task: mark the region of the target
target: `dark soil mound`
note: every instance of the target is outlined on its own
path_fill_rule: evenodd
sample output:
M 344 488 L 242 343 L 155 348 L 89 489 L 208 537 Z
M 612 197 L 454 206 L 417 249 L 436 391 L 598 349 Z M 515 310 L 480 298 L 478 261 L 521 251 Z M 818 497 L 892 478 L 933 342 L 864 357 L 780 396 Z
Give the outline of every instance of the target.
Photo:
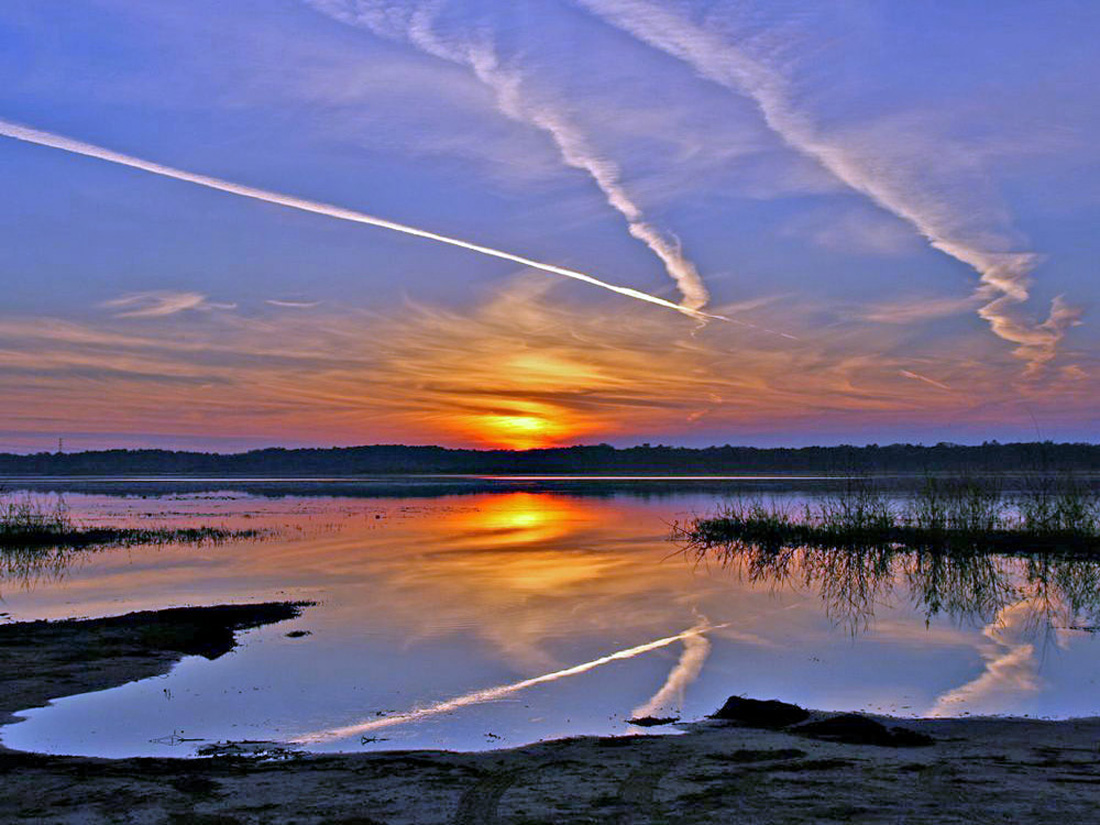
M 907 747 L 931 745 L 934 741 L 931 737 L 902 727 L 888 728 L 879 722 L 858 714 L 845 714 L 802 725 L 796 728 L 794 732 L 817 739 L 848 744 L 860 744 L 893 747 Z
M 670 724 L 679 721 L 679 717 L 665 717 L 646 716 L 631 718 L 627 720 L 629 724 L 644 727 L 651 727 Z
M 810 715 L 808 711 L 796 705 L 774 700 L 761 700 L 732 696 L 726 702 L 711 718 L 732 721 L 748 727 L 776 729 L 785 727 L 805 721 Z

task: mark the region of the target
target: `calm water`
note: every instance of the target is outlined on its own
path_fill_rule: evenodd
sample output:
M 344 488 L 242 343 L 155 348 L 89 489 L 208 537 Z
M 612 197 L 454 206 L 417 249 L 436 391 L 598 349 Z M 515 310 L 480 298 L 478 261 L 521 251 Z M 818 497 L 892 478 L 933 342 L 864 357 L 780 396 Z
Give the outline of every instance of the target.
M 792 558 L 786 568 L 683 557 L 667 539 L 670 521 L 709 511 L 736 482 L 534 483 L 423 483 L 396 489 L 373 483 L 114 482 L 103 480 L 65 494 L 76 518 L 87 524 L 219 525 L 275 528 L 274 538 L 200 547 L 136 548 L 76 554 L 66 567 L 34 571 L 4 569 L 0 579 L 2 621 L 114 614 L 169 606 L 294 599 L 318 601 L 297 620 L 246 632 L 238 649 L 214 662 L 188 657 L 168 675 L 93 694 L 62 699 L 0 732 L 7 746 L 54 753 L 108 755 L 189 755 L 197 744 L 174 738 L 307 740 L 318 751 L 424 748 L 485 749 L 579 734 L 626 734 L 632 714 L 704 716 L 733 694 L 788 700 L 816 708 L 879 711 L 903 715 L 1005 714 L 1062 717 L 1100 714 L 1100 649 L 1086 625 L 1098 589 L 1090 565 L 1044 567 L 1002 560 L 977 569 L 926 569 L 900 561 L 885 570 L 871 558 Z M 790 480 L 773 484 L 770 494 L 794 503 L 821 493 L 820 486 Z

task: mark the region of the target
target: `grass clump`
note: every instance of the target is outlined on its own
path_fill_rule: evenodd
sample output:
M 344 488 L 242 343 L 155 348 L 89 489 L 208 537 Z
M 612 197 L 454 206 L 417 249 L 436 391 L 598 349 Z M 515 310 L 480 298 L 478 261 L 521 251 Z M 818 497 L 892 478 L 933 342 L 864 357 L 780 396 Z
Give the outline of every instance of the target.
M 913 501 L 903 510 L 900 520 L 901 524 L 933 533 L 958 533 L 968 535 L 981 535 L 1014 527 L 1006 519 L 1006 502 L 997 480 L 981 481 L 967 478 L 949 479 L 929 478 Z
M 0 541 L 38 535 L 62 535 L 70 532 L 75 528 L 68 509 L 63 498 L 59 496 L 47 503 L 28 494 L 21 496 L 0 496 Z
M 44 499 L 28 495 L 0 495 L 0 584 L 13 583 L 28 591 L 41 582 L 62 579 L 71 566 L 79 562 L 85 552 L 115 547 L 216 544 L 232 540 L 263 538 L 270 533 L 260 530 L 237 530 L 208 526 L 179 528 L 167 527 L 147 527 L 137 528 L 86 526 L 74 521 L 62 496 Z
M 1044 478 L 1010 494 L 1002 490 L 1000 480 L 929 478 L 913 498 L 891 498 L 868 481 L 851 480 L 844 491 L 798 511 L 782 504 L 758 499 L 729 501 L 713 516 L 673 525 L 673 538 L 702 549 L 733 543 L 754 544 L 768 549 L 789 546 L 860 548 L 865 549 L 978 550 L 1021 552 L 1056 549 L 1080 551 L 1100 551 L 1100 508 L 1096 494 L 1081 482 Z
M 1095 492 L 1076 480 L 1042 478 L 1005 490 L 1003 479 L 930 479 L 913 496 L 890 496 L 870 483 L 854 479 L 842 492 L 801 508 L 755 498 L 728 502 L 715 515 L 672 526 L 672 537 L 686 554 L 730 568 L 750 583 L 818 589 L 830 616 L 856 630 L 869 624 L 876 608 L 900 589 L 930 617 L 937 614 L 992 620 L 1006 606 L 1027 602 L 1037 624 L 1093 630 L 1100 626 L 1100 509 Z
M 17 497 L 0 497 L 0 550 L 44 548 L 48 547 L 85 548 L 100 546 L 122 546 L 215 543 L 232 539 L 259 538 L 263 532 L 256 530 L 233 530 L 210 526 L 181 528 L 159 527 L 132 528 L 118 527 L 87 527 L 74 522 L 62 497 L 58 497 L 50 503 L 30 496 Z
M 1019 518 L 1025 530 L 1038 535 L 1050 535 L 1073 534 L 1097 536 L 1100 519 L 1100 502 L 1093 491 L 1077 480 L 1069 479 L 1056 482 L 1049 479 L 1038 479 L 1019 503 Z

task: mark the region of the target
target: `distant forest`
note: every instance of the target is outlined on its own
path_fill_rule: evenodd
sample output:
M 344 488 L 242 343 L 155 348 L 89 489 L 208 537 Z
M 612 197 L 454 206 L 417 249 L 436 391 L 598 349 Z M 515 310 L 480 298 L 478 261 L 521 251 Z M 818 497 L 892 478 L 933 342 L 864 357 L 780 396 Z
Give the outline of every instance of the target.
M 114 450 L 71 453 L 0 454 L 0 475 L 137 475 L 309 477 L 406 474 L 447 474 L 557 475 L 580 474 L 632 475 L 849 474 L 853 473 L 1100 472 L 1100 444 L 1034 442 L 1001 444 L 989 441 L 977 447 L 945 443 L 929 446 L 908 444 L 789 448 L 716 447 L 692 448 L 645 445 L 619 449 L 606 444 L 522 451 L 453 449 L 433 446 L 384 445 L 323 449 L 264 449 L 234 454 L 148 450 Z

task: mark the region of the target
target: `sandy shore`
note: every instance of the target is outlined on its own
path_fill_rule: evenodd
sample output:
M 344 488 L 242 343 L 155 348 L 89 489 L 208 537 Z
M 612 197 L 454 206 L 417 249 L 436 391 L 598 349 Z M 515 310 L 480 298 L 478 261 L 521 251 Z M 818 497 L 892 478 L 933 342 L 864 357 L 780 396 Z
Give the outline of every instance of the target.
M 0 624 L 0 725 L 12 722 L 12 712 L 46 705 L 51 699 L 101 690 L 166 673 L 186 655 L 199 655 L 213 660 L 235 648 L 237 632 L 293 618 L 310 604 L 301 602 L 273 602 L 259 604 L 170 609 L 138 612 L 115 617 L 87 620 L 43 621 Z
M 570 739 L 490 753 L 398 752 L 337 756 L 310 756 L 267 762 L 241 757 L 112 760 L 45 756 L 0 750 L 0 822 L 83 823 L 351 823 L 741 823 L 1083 823 L 1100 822 L 1100 719 L 1054 722 L 990 719 L 900 721 L 876 718 L 933 737 L 931 746 L 907 747 L 821 741 L 799 726 L 773 731 L 713 720 L 687 725 L 685 735 Z M 215 656 L 231 647 L 234 631 L 293 616 L 302 606 L 279 604 L 161 611 L 90 622 L 32 623 L 0 626 L 0 719 L 11 722 L 11 713 L 63 695 L 100 689 L 164 671 L 185 654 Z M 809 722 L 833 718 L 836 714 L 813 713 Z

